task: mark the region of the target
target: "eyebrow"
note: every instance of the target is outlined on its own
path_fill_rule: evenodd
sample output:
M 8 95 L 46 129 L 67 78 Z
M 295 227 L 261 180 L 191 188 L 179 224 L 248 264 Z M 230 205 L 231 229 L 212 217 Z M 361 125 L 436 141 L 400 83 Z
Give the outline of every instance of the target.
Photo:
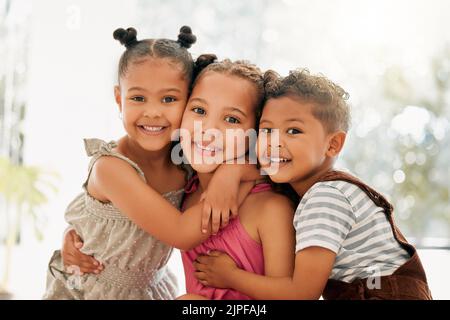
M 243 111 L 236 107 L 227 107 L 225 108 L 226 110 L 235 111 L 241 114 L 242 116 L 247 117 L 247 116 Z
M 171 91 L 180 92 L 182 91 L 177 88 L 164 88 L 166 89 L 162 89 L 158 92 L 169 92 Z M 128 91 L 148 91 L 144 88 L 135 86 L 136 87 L 129 88 Z
M 265 119 L 263 120 L 262 121 L 261 119 L 260 124 L 263 123 L 273 123 L 269 120 Z
M 195 98 L 191 98 L 190 100 L 191 104 L 193 101 L 197 101 L 204 104 L 208 105 L 208 103 L 206 102 L 207 101 L 201 98 L 197 98 L 197 97 Z
M 177 88 L 166 88 L 168 89 L 163 89 L 158 92 L 171 92 L 169 91 L 181 92 L 181 90 Z
M 302 119 L 296 118 L 291 118 L 284 121 L 285 122 L 299 122 L 305 124 L 305 123 Z M 260 124 L 264 123 L 268 123 L 272 124 L 273 123 L 269 120 L 265 119 L 260 121 Z
M 236 107 L 225 107 L 226 110 L 235 111 L 241 114 L 243 115 L 241 116 L 247 117 L 247 116 L 243 111 Z M 207 101 L 201 98 L 195 97 L 196 98 L 191 98 L 190 101 L 191 103 L 197 101 L 206 105 L 208 105 Z
M 148 91 L 144 88 L 140 87 L 131 87 L 133 88 L 129 88 L 128 91 Z
M 298 118 L 291 118 L 284 121 L 287 122 L 300 122 L 304 124 L 305 123 L 302 119 Z

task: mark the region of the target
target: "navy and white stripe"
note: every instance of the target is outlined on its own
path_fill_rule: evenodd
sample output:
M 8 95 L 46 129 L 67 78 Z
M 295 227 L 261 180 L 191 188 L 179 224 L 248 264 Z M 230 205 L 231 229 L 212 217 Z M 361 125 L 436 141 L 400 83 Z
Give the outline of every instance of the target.
M 336 253 L 336 258 L 330 278 L 347 282 L 351 282 L 358 278 L 362 279 L 378 275 L 382 276 L 391 274 L 409 259 L 409 254 L 398 244 L 393 235 L 392 229 L 382 208 L 377 206 L 358 186 L 344 181 L 317 182 L 303 197 L 296 211 L 294 219 L 294 225 L 296 232 L 296 252 L 312 246 L 319 246 L 330 250 Z

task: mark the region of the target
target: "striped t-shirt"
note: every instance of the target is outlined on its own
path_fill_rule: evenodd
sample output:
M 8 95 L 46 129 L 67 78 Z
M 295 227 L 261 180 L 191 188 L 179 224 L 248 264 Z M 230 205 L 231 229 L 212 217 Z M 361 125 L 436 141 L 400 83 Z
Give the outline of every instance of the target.
M 382 208 L 377 206 L 358 186 L 344 181 L 330 181 L 315 183 L 303 197 L 296 211 L 294 219 L 294 225 L 296 232 L 296 252 L 311 246 L 316 246 L 327 248 L 337 254 L 330 278 L 347 282 L 351 282 L 357 278 L 362 279 L 372 277 L 390 275 L 409 259 L 409 255 L 394 238 L 392 229 Z

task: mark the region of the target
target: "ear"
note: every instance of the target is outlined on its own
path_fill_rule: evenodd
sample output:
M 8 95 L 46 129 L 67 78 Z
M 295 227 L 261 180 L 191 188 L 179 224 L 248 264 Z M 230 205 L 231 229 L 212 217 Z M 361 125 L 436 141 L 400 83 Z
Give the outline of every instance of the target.
M 327 157 L 333 157 L 331 158 L 338 156 L 342 149 L 344 145 L 346 137 L 346 133 L 342 131 L 338 131 L 330 135 L 329 139 L 328 148 L 326 152 Z
M 122 112 L 122 101 L 120 87 L 121 86 L 117 85 L 114 88 L 114 90 L 115 100 L 119 108 L 119 111 Z

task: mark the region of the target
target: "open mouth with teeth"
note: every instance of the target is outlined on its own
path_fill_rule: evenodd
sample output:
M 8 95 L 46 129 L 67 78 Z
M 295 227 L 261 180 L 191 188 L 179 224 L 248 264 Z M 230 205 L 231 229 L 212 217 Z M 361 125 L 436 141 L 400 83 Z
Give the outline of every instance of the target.
M 270 158 L 270 162 L 273 163 L 286 163 L 291 161 L 291 159 L 279 157 L 278 158 L 274 157 L 275 158 Z
M 138 125 L 139 130 L 145 134 L 148 135 L 156 135 L 162 133 L 168 127 L 164 126 L 156 126 L 142 125 Z
M 199 154 L 203 156 L 213 157 L 214 156 L 218 153 L 222 151 L 222 149 L 210 144 L 206 146 L 201 143 L 197 142 L 193 142 L 193 146 L 195 151 Z

